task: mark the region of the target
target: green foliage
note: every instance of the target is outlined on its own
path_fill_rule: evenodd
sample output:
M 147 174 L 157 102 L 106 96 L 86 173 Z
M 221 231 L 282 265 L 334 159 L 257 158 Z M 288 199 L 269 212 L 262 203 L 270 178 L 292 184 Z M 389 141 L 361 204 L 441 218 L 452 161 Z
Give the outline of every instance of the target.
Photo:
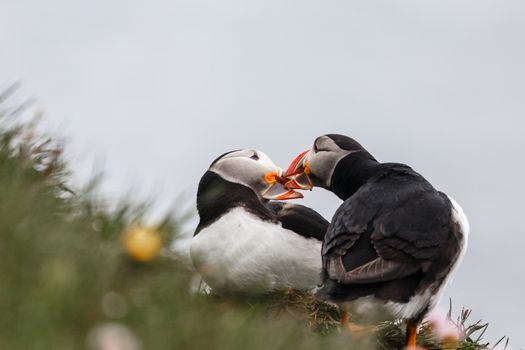
M 404 335 L 399 323 L 386 323 L 379 326 L 378 337 L 353 337 L 339 330 L 339 311 L 333 307 L 315 300 L 309 295 L 288 291 L 250 299 L 229 299 L 189 292 L 195 275 L 169 253 L 168 245 L 177 234 L 177 223 L 169 217 L 160 225 L 165 247 L 157 257 L 148 263 L 136 263 L 130 259 L 121 243 L 121 231 L 131 223 L 139 221 L 143 210 L 124 205 L 110 210 L 88 190 L 70 191 L 67 187 L 68 174 L 60 156 L 60 149 L 49 141 L 36 136 L 31 123 L 15 124 L 12 117 L 21 111 L 4 108 L 0 112 L 0 266 L 0 349 L 61 349 L 102 348 L 97 344 L 110 337 L 129 340 L 128 350 L 140 343 L 142 349 L 367 349 L 396 349 L 402 347 Z M 430 349 L 444 348 L 433 339 L 428 324 L 420 333 L 420 342 Z M 481 349 L 480 340 L 469 340 L 456 345 L 460 349 Z M 106 338 L 100 333 L 109 326 L 121 331 L 106 332 Z M 5 94 L 0 97 L 0 103 L 7 98 Z

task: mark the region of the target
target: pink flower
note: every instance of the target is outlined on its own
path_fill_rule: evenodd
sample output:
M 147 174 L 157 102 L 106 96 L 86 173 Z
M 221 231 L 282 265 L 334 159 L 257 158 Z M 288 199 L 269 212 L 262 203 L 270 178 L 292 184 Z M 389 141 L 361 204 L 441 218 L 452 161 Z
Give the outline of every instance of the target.
M 437 308 L 432 310 L 427 317 L 427 320 L 430 325 L 434 335 L 439 341 L 444 342 L 455 342 L 459 341 L 464 340 L 465 336 L 464 331 L 461 329 L 448 318 L 446 313 L 442 310 Z

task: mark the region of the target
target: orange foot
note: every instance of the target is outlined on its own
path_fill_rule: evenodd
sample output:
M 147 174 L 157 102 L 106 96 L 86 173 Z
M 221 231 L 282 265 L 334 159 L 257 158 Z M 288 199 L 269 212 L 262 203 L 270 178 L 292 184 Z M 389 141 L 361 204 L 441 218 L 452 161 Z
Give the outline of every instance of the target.
M 416 350 L 417 348 L 416 339 L 417 341 L 417 332 L 418 324 L 410 321 L 409 320 L 407 324 L 406 337 L 406 350 Z
M 374 334 L 377 330 L 377 327 L 372 325 L 362 325 L 354 323 L 350 321 L 349 313 L 346 311 L 342 311 L 341 318 L 341 329 L 348 331 L 354 335 L 354 336 L 361 337 Z

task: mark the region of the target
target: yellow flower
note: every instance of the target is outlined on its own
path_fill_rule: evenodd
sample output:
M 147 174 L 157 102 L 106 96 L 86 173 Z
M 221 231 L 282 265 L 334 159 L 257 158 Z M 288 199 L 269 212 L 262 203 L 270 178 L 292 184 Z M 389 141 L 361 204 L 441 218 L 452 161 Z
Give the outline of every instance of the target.
M 145 262 L 149 261 L 155 257 L 159 251 L 162 245 L 161 237 L 155 228 L 147 227 L 138 225 L 134 225 L 125 231 L 123 235 L 123 244 L 130 257 L 136 261 Z

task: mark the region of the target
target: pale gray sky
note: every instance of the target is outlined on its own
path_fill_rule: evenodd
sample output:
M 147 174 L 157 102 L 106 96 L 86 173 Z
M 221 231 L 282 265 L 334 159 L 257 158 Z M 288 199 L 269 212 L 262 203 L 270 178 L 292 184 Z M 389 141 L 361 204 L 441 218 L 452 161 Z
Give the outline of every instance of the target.
M 103 159 L 102 166 L 108 171 L 104 189 L 113 196 L 125 193 L 132 186 L 143 194 L 158 194 L 162 202 L 171 203 L 182 191 L 194 196 L 199 177 L 218 154 L 237 148 L 253 147 L 262 149 L 284 168 L 298 152 L 310 147 L 315 137 L 326 132 L 344 133 L 359 140 L 380 160 L 406 162 L 463 205 L 472 225 L 470 248 L 444 301 L 451 297 L 457 310 L 461 305 L 474 308 L 474 315 L 491 323 L 489 338 L 510 335 L 516 348 L 525 344 L 522 297 L 525 293 L 525 230 L 523 221 L 525 125 L 525 2 L 520 0 L 358 1 L 269 0 L 256 2 L 241 0 L 133 1 L 5 0 L 0 3 L 0 85 L 21 79 L 27 96 L 35 95 L 46 112 L 50 128 L 69 137 L 69 153 L 79 179 L 91 175 L 92 159 Z M 330 218 L 339 201 L 328 193 L 318 190 L 308 194 L 304 202 Z

